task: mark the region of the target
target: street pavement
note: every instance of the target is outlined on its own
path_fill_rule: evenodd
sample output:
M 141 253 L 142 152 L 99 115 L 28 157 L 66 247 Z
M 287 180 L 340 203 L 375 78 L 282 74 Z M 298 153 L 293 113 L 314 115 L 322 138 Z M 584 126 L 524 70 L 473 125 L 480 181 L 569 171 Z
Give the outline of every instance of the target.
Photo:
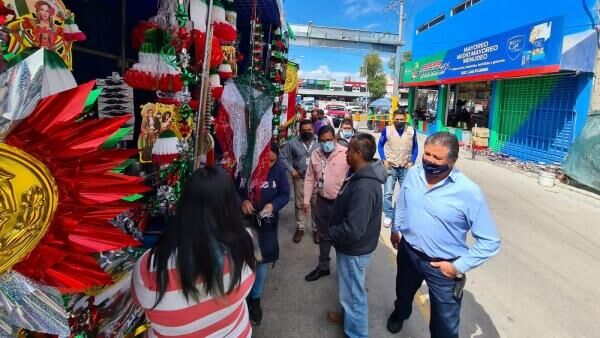
M 481 186 L 487 197 L 501 235 L 502 245 L 500 253 L 490 261 L 469 273 L 463 300 L 460 337 L 597 337 L 600 330 L 600 285 L 600 197 L 559 187 L 547 188 L 538 185 L 536 178 L 483 160 L 470 160 L 470 154 L 462 153 L 458 163 L 459 168 Z M 269 272 L 262 301 L 264 316 L 262 325 L 254 329 L 255 337 L 343 337 L 342 329 L 326 321 L 326 311 L 338 309 L 334 251 L 332 253 L 332 275 L 310 283 L 304 281 L 304 276 L 317 265 L 318 249 L 308 231 L 300 244 L 294 244 L 292 238 L 295 227 L 292 200 L 281 213 L 279 232 L 281 258 Z M 428 337 L 429 306 L 427 289 L 424 285 L 415 298 L 413 314 L 398 335 L 389 334 L 384 325 L 393 308 L 395 281 L 395 254 L 389 243 L 389 230 L 384 229 L 368 270 L 367 279 L 370 337 Z

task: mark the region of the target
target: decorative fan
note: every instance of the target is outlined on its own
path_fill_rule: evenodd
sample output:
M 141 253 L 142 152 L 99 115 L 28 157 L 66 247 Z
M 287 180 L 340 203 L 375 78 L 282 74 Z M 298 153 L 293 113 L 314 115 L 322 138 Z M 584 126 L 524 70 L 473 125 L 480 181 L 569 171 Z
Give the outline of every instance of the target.
M 296 88 L 298 84 L 298 71 L 297 67 L 291 64 L 287 65 L 286 75 L 286 79 L 284 87 L 284 91 L 288 93 L 291 92 L 296 89 Z

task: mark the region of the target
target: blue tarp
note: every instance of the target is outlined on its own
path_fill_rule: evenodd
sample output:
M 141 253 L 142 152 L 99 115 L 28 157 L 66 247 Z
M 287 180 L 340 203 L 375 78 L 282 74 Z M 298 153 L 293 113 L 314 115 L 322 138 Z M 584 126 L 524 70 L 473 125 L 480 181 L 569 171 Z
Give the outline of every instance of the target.
M 371 108 L 387 108 L 389 111 L 391 108 L 391 99 L 387 98 L 381 98 L 372 102 L 369 106 Z
M 600 191 L 600 110 L 589 116 L 587 120 L 586 125 L 577 139 L 571 148 L 563 167 L 568 176 L 587 186 Z

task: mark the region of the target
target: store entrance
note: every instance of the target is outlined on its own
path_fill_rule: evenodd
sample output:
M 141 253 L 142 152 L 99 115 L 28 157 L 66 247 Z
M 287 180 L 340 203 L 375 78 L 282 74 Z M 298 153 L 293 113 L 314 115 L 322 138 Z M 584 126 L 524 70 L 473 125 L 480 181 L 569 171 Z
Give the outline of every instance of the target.
M 415 114 L 414 118 L 418 121 L 422 121 L 428 123 L 434 123 L 437 113 L 438 101 L 439 95 L 438 87 L 436 86 L 434 87 L 421 87 L 417 89 L 416 101 L 415 108 Z
M 491 94 L 492 88 L 490 80 L 485 82 L 465 83 L 450 85 L 448 93 L 448 111 L 446 115 L 446 126 L 471 130 L 474 126 L 488 128 L 489 115 L 489 111 L 491 104 Z

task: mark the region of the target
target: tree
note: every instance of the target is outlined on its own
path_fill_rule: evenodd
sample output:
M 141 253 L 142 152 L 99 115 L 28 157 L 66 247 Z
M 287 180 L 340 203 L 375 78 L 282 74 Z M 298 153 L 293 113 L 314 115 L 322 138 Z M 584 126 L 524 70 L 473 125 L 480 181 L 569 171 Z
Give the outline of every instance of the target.
M 412 60 L 412 51 L 407 51 L 402 54 L 403 58 L 401 65 Z M 395 69 L 395 55 L 393 55 L 390 59 L 388 65 L 389 69 L 393 70 L 392 71 L 392 74 Z
M 360 68 L 360 75 L 367 78 L 367 85 L 370 92 L 373 98 L 380 98 L 386 94 L 387 79 L 384 70 L 383 63 L 378 53 L 372 52 L 365 55 L 363 63 Z

